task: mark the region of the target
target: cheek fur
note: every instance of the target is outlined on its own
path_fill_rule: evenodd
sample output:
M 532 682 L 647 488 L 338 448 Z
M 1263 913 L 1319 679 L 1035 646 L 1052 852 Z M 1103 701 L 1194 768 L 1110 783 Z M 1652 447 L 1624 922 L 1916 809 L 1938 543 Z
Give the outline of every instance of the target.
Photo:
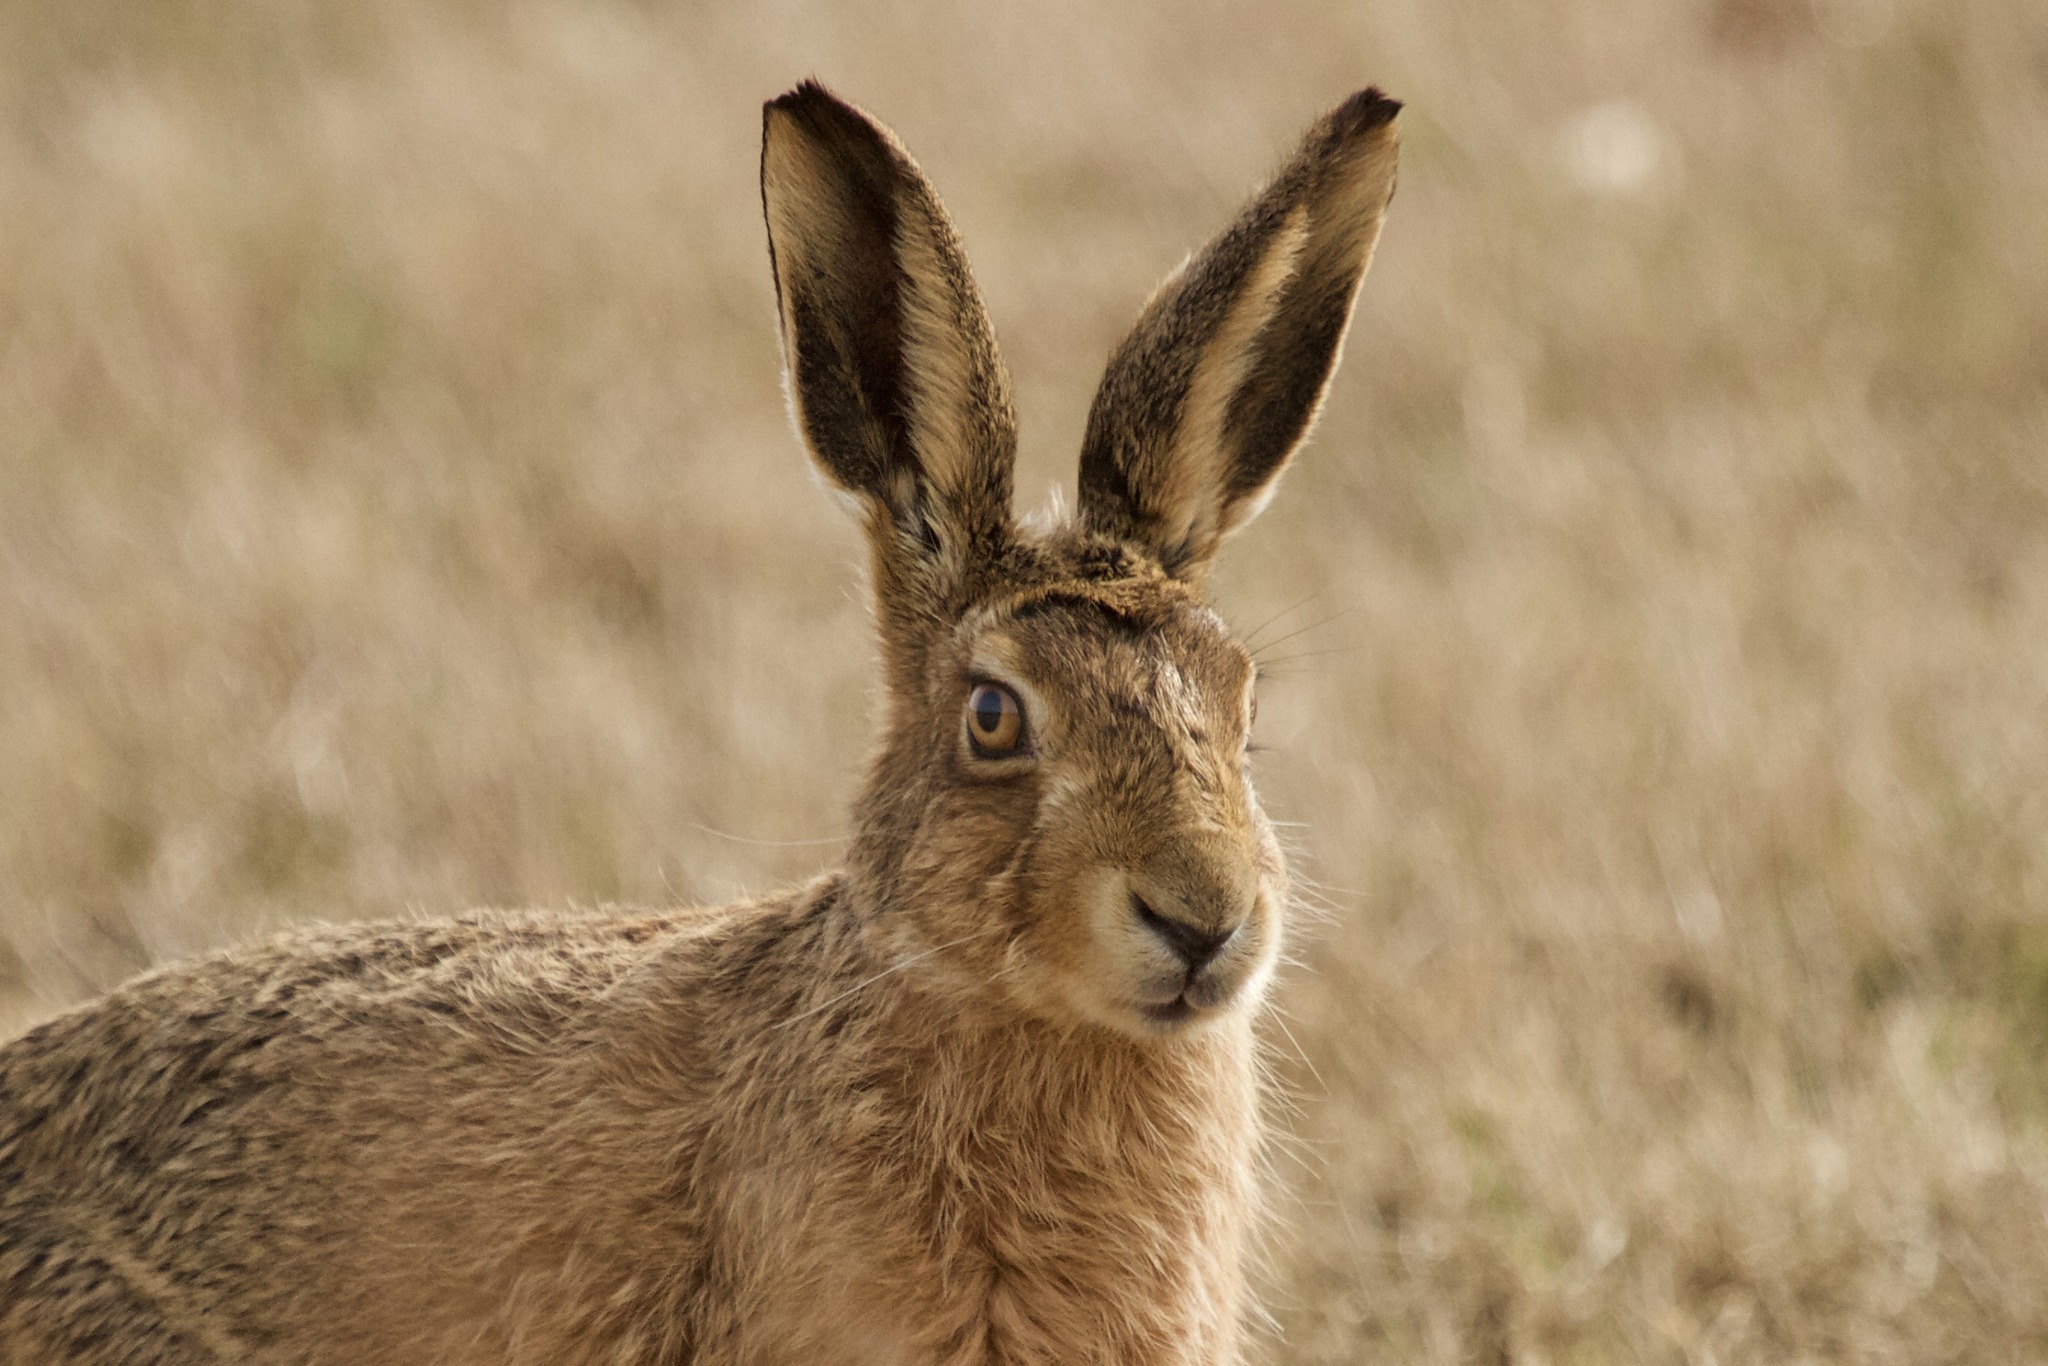
M 912 836 L 902 865 L 906 905 L 939 918 L 922 927 L 925 938 L 935 943 L 977 933 L 986 934 L 991 950 L 1019 930 L 1018 887 L 1029 883 L 1023 863 L 1030 858 L 1035 797 L 1029 782 L 961 786 L 938 802 Z
M 1247 1002 L 1256 1003 L 1263 997 L 1275 974 L 1284 944 L 1285 925 L 1282 911 L 1286 898 L 1284 881 L 1272 876 L 1261 890 L 1255 907 L 1253 928 L 1257 931 L 1256 952 L 1244 976 L 1241 992 Z
M 1129 997 L 1123 969 L 1129 951 L 1119 951 L 1115 907 L 1121 903 L 1123 881 L 1103 849 L 1080 784 L 1055 778 L 1048 782 L 1033 839 L 1018 881 L 1030 890 L 1028 903 L 1022 906 L 1008 976 L 1011 991 L 1032 1008 L 1070 1018 L 1076 1013 L 1109 1024 L 1119 1003 Z

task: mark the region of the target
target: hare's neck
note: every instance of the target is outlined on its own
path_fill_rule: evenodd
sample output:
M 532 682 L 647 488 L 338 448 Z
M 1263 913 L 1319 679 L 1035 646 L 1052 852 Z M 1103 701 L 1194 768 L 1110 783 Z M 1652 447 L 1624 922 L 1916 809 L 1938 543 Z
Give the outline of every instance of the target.
M 1259 1204 L 1256 1072 L 1249 1023 L 1233 1019 L 1192 1038 L 1146 1046 L 1125 1040 L 1031 1025 L 934 1039 L 923 1067 L 901 1073 L 892 1201 L 898 1220 L 931 1252 L 927 1284 L 950 1288 L 934 1312 L 965 1321 L 1038 1325 L 1043 1360 L 1080 1360 L 1101 1349 L 1104 1323 L 1138 1336 L 1109 1345 L 1117 1360 L 1152 1361 L 1140 1340 L 1211 1344 L 1198 1359 L 1226 1359 L 1245 1293 L 1243 1258 Z
M 954 1030 L 932 1037 L 926 1068 L 906 1081 L 910 1136 L 938 1165 L 993 1202 L 1032 1199 L 1073 1206 L 1037 1212 L 1078 1229 L 1121 1209 L 1126 1216 L 1138 1213 L 1194 1238 L 1222 1236 L 1221 1229 L 1184 1227 L 1207 1219 L 1219 1194 L 1236 1193 L 1257 1165 L 1259 1096 L 1251 1024 L 1240 1017 L 1218 1023 L 1191 1037 L 1139 1043 L 1096 1030 L 1061 1029 L 1014 1019 L 1003 1026 Z

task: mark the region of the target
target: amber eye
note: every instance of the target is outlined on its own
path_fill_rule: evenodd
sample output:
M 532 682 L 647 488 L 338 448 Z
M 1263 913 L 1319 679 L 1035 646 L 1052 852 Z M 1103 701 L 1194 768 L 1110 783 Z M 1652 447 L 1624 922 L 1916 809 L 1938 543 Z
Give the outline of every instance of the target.
M 982 683 L 975 686 L 968 700 L 967 719 L 969 736 L 976 752 L 983 757 L 1006 757 L 1016 754 L 1021 748 L 1024 734 L 1022 710 L 1017 698 L 1009 689 L 995 683 Z

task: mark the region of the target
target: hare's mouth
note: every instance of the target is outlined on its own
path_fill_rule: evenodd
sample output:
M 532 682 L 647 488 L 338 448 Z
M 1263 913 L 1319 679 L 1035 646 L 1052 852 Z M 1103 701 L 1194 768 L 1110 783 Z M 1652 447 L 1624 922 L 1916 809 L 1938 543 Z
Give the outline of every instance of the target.
M 1136 1007 L 1148 1023 L 1161 1027 L 1173 1028 L 1201 1016 L 1216 1014 L 1229 1007 L 1238 997 L 1240 983 L 1233 977 L 1199 970 L 1190 974 L 1173 998 L 1163 1001 L 1140 1001 Z
M 1155 1004 L 1141 1004 L 1138 1009 L 1147 1021 L 1156 1025 L 1170 1027 L 1185 1023 L 1201 1010 L 1183 994 L 1168 1002 Z

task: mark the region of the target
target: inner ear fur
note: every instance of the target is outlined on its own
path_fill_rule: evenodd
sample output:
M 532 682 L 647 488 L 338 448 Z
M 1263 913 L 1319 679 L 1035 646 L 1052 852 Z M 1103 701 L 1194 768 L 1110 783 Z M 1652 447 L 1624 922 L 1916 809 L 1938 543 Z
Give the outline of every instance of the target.
M 1089 530 L 1147 546 L 1172 575 L 1200 579 L 1223 539 L 1262 509 L 1289 459 L 1308 434 L 1340 355 L 1358 289 L 1370 262 L 1396 178 L 1398 102 L 1369 87 L 1330 111 L 1309 130 L 1293 157 L 1226 229 L 1163 284 L 1113 354 L 1092 405 L 1079 466 L 1079 513 Z
M 878 592 L 949 592 L 998 555 L 1008 536 L 1016 430 L 1008 380 L 983 303 L 950 221 L 925 176 L 891 133 L 859 110 L 809 81 L 764 106 L 762 190 L 793 420 L 816 462 L 833 482 L 863 501 L 880 574 Z

